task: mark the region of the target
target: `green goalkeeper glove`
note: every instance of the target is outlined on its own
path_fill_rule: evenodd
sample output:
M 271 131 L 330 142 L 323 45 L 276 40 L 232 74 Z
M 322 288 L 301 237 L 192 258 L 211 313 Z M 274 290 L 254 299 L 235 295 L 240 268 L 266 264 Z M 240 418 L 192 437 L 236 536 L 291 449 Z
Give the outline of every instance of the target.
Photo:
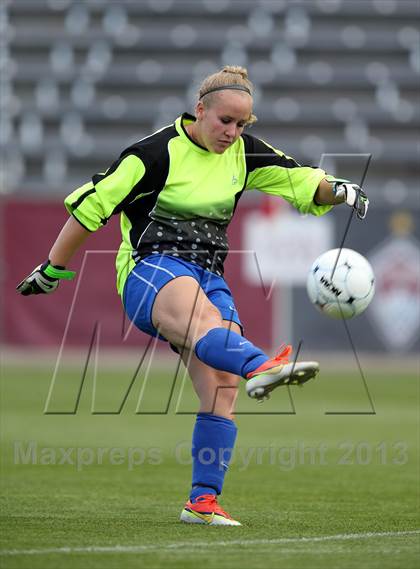
M 48 294 L 55 291 L 57 288 L 61 279 L 68 280 L 72 280 L 76 274 L 74 271 L 69 271 L 62 267 L 52 265 L 49 260 L 34 269 L 16 288 L 19 293 L 25 296 L 36 294 Z
M 326 178 L 328 182 L 333 183 L 333 192 L 335 197 L 344 202 L 355 210 L 358 218 L 361 219 L 365 219 L 368 210 L 369 202 L 366 194 L 363 189 L 356 184 L 352 183 L 348 180 L 340 179 L 331 176 Z

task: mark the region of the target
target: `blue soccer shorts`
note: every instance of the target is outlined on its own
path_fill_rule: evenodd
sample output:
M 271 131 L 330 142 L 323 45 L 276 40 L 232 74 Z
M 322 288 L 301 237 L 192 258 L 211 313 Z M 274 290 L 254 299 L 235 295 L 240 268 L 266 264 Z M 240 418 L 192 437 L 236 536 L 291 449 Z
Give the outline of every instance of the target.
M 232 321 L 239 325 L 242 332 L 242 325 L 230 290 L 223 278 L 192 263 L 167 255 L 156 254 L 139 261 L 129 275 L 125 284 L 123 295 L 123 302 L 126 313 L 135 326 L 144 332 L 152 336 L 156 336 L 165 341 L 158 333 L 152 322 L 152 310 L 158 292 L 170 281 L 181 276 L 189 276 L 195 279 L 213 305 L 217 307 L 223 320 Z

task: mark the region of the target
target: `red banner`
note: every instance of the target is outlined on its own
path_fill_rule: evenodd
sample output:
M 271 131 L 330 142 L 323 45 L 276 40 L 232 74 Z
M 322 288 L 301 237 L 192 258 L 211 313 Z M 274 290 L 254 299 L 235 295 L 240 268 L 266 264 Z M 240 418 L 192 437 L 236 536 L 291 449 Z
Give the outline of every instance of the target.
M 100 327 L 100 343 L 109 346 L 133 346 L 144 345 L 149 338 L 138 330 L 133 331 L 122 345 L 123 329 L 127 327 L 121 302 L 115 287 L 115 255 L 120 243 L 119 219 L 113 217 L 108 225 L 90 237 L 83 249 L 76 254 L 69 267 L 79 272 L 76 280 L 71 282 L 61 282 L 58 290 L 53 294 L 24 297 L 15 292 L 16 285 L 38 264 L 45 260 L 53 242 L 67 218 L 67 214 L 61 202 L 3 200 L 1 207 L 3 256 L 1 328 L 4 343 L 16 346 L 39 347 L 49 347 L 61 345 L 66 328 L 66 346 L 86 346 L 90 344 L 95 327 Z M 262 347 L 271 346 L 271 301 L 265 298 L 263 288 L 247 285 L 242 276 L 243 254 L 232 252 L 226 264 L 226 278 L 233 293 L 246 333 L 250 340 Z M 231 251 L 242 251 L 242 219 L 248 208 L 239 208 L 229 230 Z M 79 273 L 84 257 L 87 259 L 83 273 Z

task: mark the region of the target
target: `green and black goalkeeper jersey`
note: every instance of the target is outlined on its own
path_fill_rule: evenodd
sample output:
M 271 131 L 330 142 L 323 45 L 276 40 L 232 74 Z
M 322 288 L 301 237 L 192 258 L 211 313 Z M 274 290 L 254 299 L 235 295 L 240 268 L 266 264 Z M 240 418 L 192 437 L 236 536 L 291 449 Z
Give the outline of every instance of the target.
M 106 224 L 111 215 L 120 213 L 122 241 L 117 257 L 117 289 L 121 293 L 128 274 L 139 260 L 151 254 L 164 253 L 187 260 L 219 275 L 223 275 L 223 264 L 228 252 L 226 229 L 233 215 L 239 199 L 245 190 L 257 189 L 272 195 L 281 196 L 301 212 L 321 215 L 332 207 L 316 205 L 313 200 L 314 193 L 325 174 L 324 170 L 300 165 L 293 159 L 254 136 L 244 134 L 222 154 L 212 153 L 196 144 L 186 132 L 185 126 L 196 119 L 185 112 L 174 123 L 139 141 L 123 151 L 119 159 L 104 173 L 94 175 L 92 181 L 77 189 L 65 199 L 65 207 L 87 230 L 94 231 Z

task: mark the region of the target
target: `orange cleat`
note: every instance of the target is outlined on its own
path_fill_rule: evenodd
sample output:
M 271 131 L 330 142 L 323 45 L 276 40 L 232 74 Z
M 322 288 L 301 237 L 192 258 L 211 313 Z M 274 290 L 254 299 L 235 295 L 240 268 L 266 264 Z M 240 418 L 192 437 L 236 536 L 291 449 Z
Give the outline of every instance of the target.
M 240 522 L 235 520 L 218 505 L 217 496 L 210 494 L 204 494 L 196 498 L 195 502 L 188 501 L 181 512 L 180 521 L 187 523 L 203 524 L 208 525 L 218 525 L 241 526 Z
M 270 392 L 277 387 L 284 385 L 301 385 L 316 376 L 319 371 L 319 366 L 318 362 L 293 362 L 289 363 L 289 357 L 292 351 L 292 346 L 288 345 L 282 345 L 279 352 L 275 357 L 268 360 L 252 372 L 247 375 L 246 391 L 251 398 L 255 398 L 260 402 L 269 397 Z

